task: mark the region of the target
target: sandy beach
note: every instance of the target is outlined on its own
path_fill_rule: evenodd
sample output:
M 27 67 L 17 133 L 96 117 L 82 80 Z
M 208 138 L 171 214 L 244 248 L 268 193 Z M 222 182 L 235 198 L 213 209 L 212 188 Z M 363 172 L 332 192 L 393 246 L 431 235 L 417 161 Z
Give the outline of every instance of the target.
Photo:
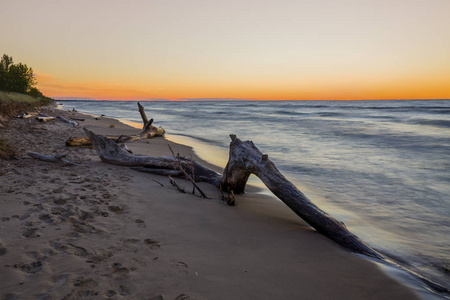
M 115 135 L 138 133 L 140 130 L 108 118 L 97 120 L 93 117 L 48 107 L 43 110 L 47 115 L 84 118 L 78 128 L 57 119 L 43 123 L 33 119 L 12 119 L 0 134 L 18 150 L 17 160 L 0 160 L 0 299 L 271 299 L 420 299 L 413 291 L 385 273 L 375 264 L 349 252 L 313 230 L 282 203 L 250 189 L 248 193 L 237 197 L 237 206 L 232 207 L 223 203 L 216 188 L 208 184 L 199 184 L 210 199 L 181 193 L 171 186 L 167 177 L 137 172 L 128 168 L 102 163 L 93 149 L 68 147 L 64 143 L 70 137 L 83 137 L 83 126 L 98 134 Z M 180 153 L 219 171 L 225 166 L 215 166 L 200 160 L 190 147 L 173 143 L 163 138 L 135 141 L 127 145 L 133 153 L 154 156 L 171 155 L 167 144 Z M 50 155 L 67 154 L 66 159 L 80 165 L 72 166 L 35 160 L 27 155 L 29 151 Z M 183 179 L 177 179 L 177 183 L 184 184 Z

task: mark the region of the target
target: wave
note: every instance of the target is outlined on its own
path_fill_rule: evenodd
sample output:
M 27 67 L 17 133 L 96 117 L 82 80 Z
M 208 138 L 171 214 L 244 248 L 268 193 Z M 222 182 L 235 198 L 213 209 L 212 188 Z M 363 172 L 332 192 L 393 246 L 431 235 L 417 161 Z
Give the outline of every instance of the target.
M 409 121 L 410 124 L 424 125 L 440 127 L 445 128 L 450 128 L 450 120 L 438 120 L 420 119 L 414 119 Z
M 222 144 L 216 140 L 205 138 L 188 134 L 180 133 L 173 133 L 173 135 L 177 136 L 181 136 L 190 138 L 207 144 L 212 144 L 210 145 L 221 147 L 228 148 L 229 144 Z

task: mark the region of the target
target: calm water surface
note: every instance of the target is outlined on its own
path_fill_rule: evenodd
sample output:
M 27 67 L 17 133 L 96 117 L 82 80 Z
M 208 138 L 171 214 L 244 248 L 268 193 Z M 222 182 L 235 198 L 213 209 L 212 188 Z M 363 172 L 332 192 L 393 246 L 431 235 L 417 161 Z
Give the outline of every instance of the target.
M 403 100 L 399 101 L 301 101 L 229 102 L 142 102 L 148 116 L 155 119 L 154 125 L 163 127 L 169 134 L 188 137 L 198 142 L 199 150 L 204 142 L 215 146 L 216 161 L 227 161 L 229 134 L 233 133 L 243 140 L 251 139 L 263 153 L 267 153 L 281 171 L 323 209 L 345 223 L 349 229 L 375 248 L 393 258 L 401 260 L 402 264 L 425 275 L 450 288 L 450 100 Z M 136 102 L 114 101 L 61 101 L 65 109 L 76 109 L 81 112 L 141 122 Z

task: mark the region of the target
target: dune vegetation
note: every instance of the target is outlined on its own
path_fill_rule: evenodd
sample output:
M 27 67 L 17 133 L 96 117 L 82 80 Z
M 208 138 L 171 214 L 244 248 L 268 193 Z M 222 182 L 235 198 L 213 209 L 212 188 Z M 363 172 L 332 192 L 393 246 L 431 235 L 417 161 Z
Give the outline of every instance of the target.
M 18 114 L 28 111 L 37 107 L 46 106 L 53 102 L 53 99 L 47 97 L 38 89 L 36 87 L 37 82 L 33 73 L 33 69 L 22 63 L 14 64 L 12 57 L 4 54 L 0 61 L 0 129 L 6 125 L 8 119 Z M 14 158 L 14 150 L 12 146 L 8 144 L 6 140 L 3 138 L 0 130 L 0 159 Z

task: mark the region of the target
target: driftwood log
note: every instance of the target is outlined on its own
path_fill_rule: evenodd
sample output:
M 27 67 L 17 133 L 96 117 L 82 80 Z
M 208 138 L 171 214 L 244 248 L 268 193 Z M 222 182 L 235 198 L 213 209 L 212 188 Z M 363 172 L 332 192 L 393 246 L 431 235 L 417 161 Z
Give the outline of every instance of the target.
M 105 136 L 108 138 L 116 142 L 117 143 L 121 143 L 130 142 L 142 139 L 148 139 L 159 136 L 164 136 L 165 132 L 164 128 L 152 126 L 153 119 L 148 120 L 144 109 L 138 101 L 137 105 L 143 122 L 143 129 L 140 133 L 133 135 L 109 136 Z M 91 141 L 89 137 L 70 137 L 66 142 L 66 146 L 77 147 L 88 147 L 92 146 Z
M 38 113 L 37 120 L 41 122 L 45 122 L 50 120 L 54 120 L 55 118 L 54 116 L 50 116 L 42 113 Z
M 195 181 L 201 181 L 209 183 L 219 187 L 221 176 L 220 174 L 194 161 L 182 157 L 178 158 L 171 156 L 163 156 L 155 157 L 136 155 L 131 154 L 122 148 L 113 140 L 103 136 L 97 135 L 85 128 L 83 128 L 87 135 L 90 139 L 94 148 L 102 161 L 112 164 L 131 167 L 135 167 L 136 170 L 143 171 L 160 175 L 175 176 L 182 175 L 179 166 L 180 164 L 186 171 L 190 171 L 192 166 L 194 167 Z
M 45 122 L 50 120 L 54 120 L 55 118 L 56 117 L 46 116 L 38 116 L 37 119 L 38 120 L 41 122 Z
M 80 165 L 67 160 L 64 158 L 67 156 L 66 154 L 56 155 L 55 156 L 42 154 L 34 152 L 27 152 L 27 156 L 28 155 L 33 158 L 44 161 L 48 162 L 57 163 L 61 163 L 64 165 L 69 165 L 73 166 L 76 165 Z
M 345 225 L 322 210 L 314 204 L 288 180 L 282 175 L 273 162 L 254 145 L 252 141 L 242 141 L 234 135 L 230 135 L 231 139 L 229 156 L 229 160 L 222 175 L 189 159 L 172 157 L 168 156 L 155 157 L 145 156 L 136 156 L 127 152 L 112 140 L 96 134 L 84 128 L 94 147 L 102 161 L 112 164 L 131 167 L 136 170 L 160 175 L 175 176 L 184 174 L 179 167 L 180 163 L 187 172 L 192 165 L 195 170 L 195 181 L 202 181 L 212 184 L 224 191 L 233 194 L 243 193 L 250 174 L 254 174 L 281 200 L 300 217 L 320 233 L 326 236 L 340 245 L 354 253 L 363 254 L 396 266 L 422 281 L 438 293 L 450 294 L 448 289 L 408 269 L 388 260 L 375 250 L 367 245 L 347 229 Z
M 79 124 L 78 123 L 74 121 L 61 116 L 57 116 L 57 118 L 67 123 L 71 124 L 75 127 L 79 127 Z
M 232 191 L 236 194 L 240 194 L 244 192 L 245 186 L 250 175 L 254 174 L 281 200 L 300 217 L 316 230 L 346 248 L 353 252 L 367 255 L 376 258 L 381 258 L 381 255 L 365 244 L 357 237 L 348 230 L 343 223 L 330 216 L 315 205 L 294 185 L 281 174 L 273 162 L 254 145 L 252 141 L 247 141 L 243 142 L 234 135 L 230 135 L 232 141 L 230 145 L 229 160 L 225 168 L 221 182 L 224 190 Z

